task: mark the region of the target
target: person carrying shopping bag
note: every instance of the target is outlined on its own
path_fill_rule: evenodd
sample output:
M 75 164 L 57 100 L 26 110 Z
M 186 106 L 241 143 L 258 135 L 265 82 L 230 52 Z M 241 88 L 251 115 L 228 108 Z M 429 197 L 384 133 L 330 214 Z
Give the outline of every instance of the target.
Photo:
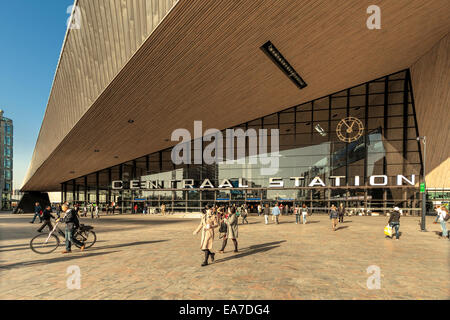
M 393 212 L 391 214 L 388 223 L 388 225 L 394 229 L 395 231 L 396 240 L 399 240 L 399 236 L 400 218 L 400 211 L 399 207 L 395 207 Z M 392 234 L 391 239 L 393 239 L 393 235 Z

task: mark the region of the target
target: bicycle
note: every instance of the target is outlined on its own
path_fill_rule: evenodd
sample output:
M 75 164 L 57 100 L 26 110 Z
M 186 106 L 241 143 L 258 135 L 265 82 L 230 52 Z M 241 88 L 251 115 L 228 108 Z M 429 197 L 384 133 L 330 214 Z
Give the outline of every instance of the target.
M 55 225 L 51 231 L 47 234 L 39 234 L 32 238 L 30 242 L 30 247 L 33 252 L 40 254 L 48 254 L 56 250 L 60 244 L 60 240 L 57 234 L 58 234 L 65 238 L 65 234 L 58 226 L 61 221 L 57 221 Z M 93 227 L 80 224 L 79 228 L 77 228 L 73 236 L 77 240 L 81 243 L 85 245 L 85 248 L 90 248 L 95 244 L 96 240 L 96 235 L 94 231 L 92 231 Z M 81 246 L 75 243 L 75 244 L 79 249 Z

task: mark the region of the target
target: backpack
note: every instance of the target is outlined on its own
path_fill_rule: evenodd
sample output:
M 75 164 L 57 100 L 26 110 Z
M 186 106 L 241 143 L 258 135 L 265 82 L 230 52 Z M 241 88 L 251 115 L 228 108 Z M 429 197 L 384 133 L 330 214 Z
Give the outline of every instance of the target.
M 444 221 L 448 221 L 450 219 L 450 215 L 447 209 L 445 207 L 443 210 L 446 214 L 444 218 Z

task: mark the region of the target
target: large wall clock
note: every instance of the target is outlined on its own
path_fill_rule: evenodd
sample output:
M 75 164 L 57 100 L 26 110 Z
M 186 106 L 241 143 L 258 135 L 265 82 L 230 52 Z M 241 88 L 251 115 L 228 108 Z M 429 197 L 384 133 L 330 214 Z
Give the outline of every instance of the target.
M 357 118 L 353 117 L 348 117 L 341 120 L 338 124 L 336 130 L 338 138 L 342 141 L 347 142 L 352 142 L 357 140 L 363 135 L 364 131 L 364 126 L 361 120 Z

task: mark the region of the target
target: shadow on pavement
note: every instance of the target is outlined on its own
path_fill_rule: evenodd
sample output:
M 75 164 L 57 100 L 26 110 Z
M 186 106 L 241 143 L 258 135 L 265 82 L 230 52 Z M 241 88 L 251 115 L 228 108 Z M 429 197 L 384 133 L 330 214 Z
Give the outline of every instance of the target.
M 234 255 L 228 257 L 220 258 L 215 260 L 214 264 L 229 261 L 231 260 L 240 258 L 254 254 L 264 252 L 266 252 L 272 249 L 280 247 L 281 242 L 282 243 L 287 241 L 285 240 L 281 240 L 283 241 L 278 241 L 249 246 L 249 247 L 242 249 L 237 253 L 234 253 Z
M 0 247 L 1 248 L 6 247 L 11 247 L 15 246 L 17 247 L 19 246 L 23 248 L 6 249 L 5 250 L 1 249 L 0 249 L 0 253 L 3 252 L 19 251 L 22 250 L 28 250 L 30 249 L 30 245 L 28 242 L 27 244 L 23 244 L 17 245 L 6 246 Z M 95 242 L 97 243 L 102 242 L 106 242 L 106 240 L 99 240 Z M 64 239 L 62 239 L 62 243 L 64 243 Z
M 121 244 L 113 245 L 102 246 L 98 247 L 94 245 L 94 246 L 86 250 L 92 251 L 99 250 L 116 248 L 120 248 L 124 247 L 141 245 L 148 244 L 163 242 L 170 241 L 168 240 L 155 240 L 153 241 L 140 241 L 136 242 L 126 243 Z
M 115 251 L 103 252 L 93 253 L 85 252 L 87 253 L 76 254 L 79 252 L 68 254 L 63 255 L 57 251 L 51 254 L 53 255 L 59 253 L 61 257 L 50 259 L 46 259 L 34 260 L 22 262 L 15 263 L 7 265 L 0 265 L 0 269 L 9 269 L 17 267 L 25 267 L 38 265 L 55 263 L 64 261 L 68 261 L 76 259 L 85 258 L 102 255 L 118 252 L 121 252 L 119 250 Z
M 337 227 L 336 230 L 337 231 L 343 229 L 349 228 L 349 226 L 339 226 L 341 227 Z

